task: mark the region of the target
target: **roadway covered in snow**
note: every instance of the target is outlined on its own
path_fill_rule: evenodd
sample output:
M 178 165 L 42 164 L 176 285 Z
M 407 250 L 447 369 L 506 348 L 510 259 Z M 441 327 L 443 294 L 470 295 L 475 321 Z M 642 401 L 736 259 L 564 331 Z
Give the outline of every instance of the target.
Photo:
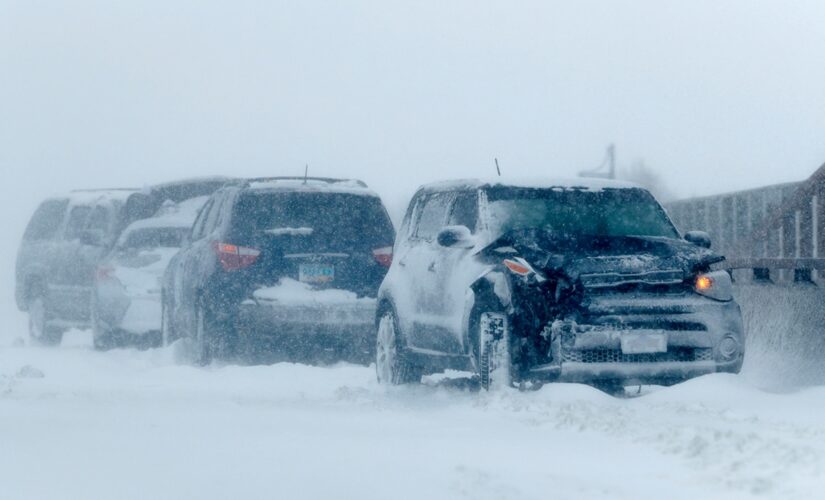
M 284 363 L 271 366 L 218 366 L 198 368 L 177 364 L 173 348 L 148 351 L 125 350 L 94 352 L 89 332 L 70 332 L 60 348 L 49 349 L 25 346 L 22 324 L 0 335 L 0 498 L 10 499 L 116 498 L 120 499 L 331 498 L 375 499 L 402 498 L 544 499 L 549 498 L 819 498 L 825 473 L 825 386 L 776 392 L 761 389 L 755 374 L 706 376 L 671 388 L 643 388 L 641 394 L 618 400 L 585 386 L 569 384 L 548 385 L 536 392 L 477 393 L 455 384 L 433 381 L 422 387 L 387 388 L 377 385 L 373 369 L 354 365 L 315 367 Z

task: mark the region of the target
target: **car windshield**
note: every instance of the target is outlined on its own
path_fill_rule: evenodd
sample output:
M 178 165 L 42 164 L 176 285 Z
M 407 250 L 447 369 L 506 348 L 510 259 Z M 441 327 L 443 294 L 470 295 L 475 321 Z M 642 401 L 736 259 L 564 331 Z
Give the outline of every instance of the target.
M 277 238 L 277 247 L 285 251 L 346 251 L 356 248 L 375 248 L 379 246 L 392 245 L 394 233 L 390 220 L 379 198 L 375 197 L 340 193 L 303 193 L 299 192 L 277 193 L 268 192 L 258 193 L 253 192 L 242 197 L 236 206 L 233 218 L 232 240 L 242 243 Z
M 158 227 L 154 228 L 144 228 L 127 231 L 120 240 L 118 247 L 123 250 L 161 248 L 179 248 L 189 229 L 185 227 Z
M 590 190 L 576 189 L 503 188 L 488 189 L 489 217 L 491 229 L 497 234 L 502 234 L 515 230 L 540 229 L 566 237 L 590 236 L 605 237 L 640 236 L 678 238 L 678 233 L 660 205 L 648 191 L 635 188 Z

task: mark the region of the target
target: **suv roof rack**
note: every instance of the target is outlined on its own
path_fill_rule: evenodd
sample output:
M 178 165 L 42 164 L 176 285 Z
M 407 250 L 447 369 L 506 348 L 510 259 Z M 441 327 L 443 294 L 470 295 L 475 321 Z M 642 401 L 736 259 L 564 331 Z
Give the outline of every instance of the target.
M 347 182 L 356 184 L 360 187 L 366 188 L 368 187 L 366 183 L 360 180 L 355 179 L 333 178 L 326 177 L 284 176 L 277 176 L 273 177 L 263 177 L 246 179 L 243 185 L 248 185 L 254 182 L 289 181 L 309 181 L 322 182 L 330 184 L 343 183 Z

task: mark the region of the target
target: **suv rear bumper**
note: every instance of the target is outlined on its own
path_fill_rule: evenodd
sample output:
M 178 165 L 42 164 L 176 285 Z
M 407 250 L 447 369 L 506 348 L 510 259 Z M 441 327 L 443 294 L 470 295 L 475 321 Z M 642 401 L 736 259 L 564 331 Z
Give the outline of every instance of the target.
M 369 298 L 360 298 L 350 301 L 343 301 L 328 305 L 311 303 L 299 305 L 279 303 L 275 301 L 257 300 L 248 300 L 242 303 L 239 308 L 237 328 L 239 340 L 244 341 L 289 339 L 298 340 L 306 340 L 331 343 L 365 343 L 372 346 L 375 340 L 375 326 L 376 300 Z

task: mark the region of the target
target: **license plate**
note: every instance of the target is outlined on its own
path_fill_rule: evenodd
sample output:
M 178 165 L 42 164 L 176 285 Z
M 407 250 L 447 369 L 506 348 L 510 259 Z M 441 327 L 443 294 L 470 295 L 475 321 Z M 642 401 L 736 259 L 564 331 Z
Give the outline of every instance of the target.
M 623 354 L 633 354 L 656 353 L 667 352 L 667 336 L 663 333 L 649 333 L 640 332 L 636 333 L 627 333 L 622 335 L 621 340 L 621 349 Z
M 335 276 L 335 271 L 334 266 L 319 264 L 299 264 L 299 281 L 306 283 L 327 283 L 333 281 Z

